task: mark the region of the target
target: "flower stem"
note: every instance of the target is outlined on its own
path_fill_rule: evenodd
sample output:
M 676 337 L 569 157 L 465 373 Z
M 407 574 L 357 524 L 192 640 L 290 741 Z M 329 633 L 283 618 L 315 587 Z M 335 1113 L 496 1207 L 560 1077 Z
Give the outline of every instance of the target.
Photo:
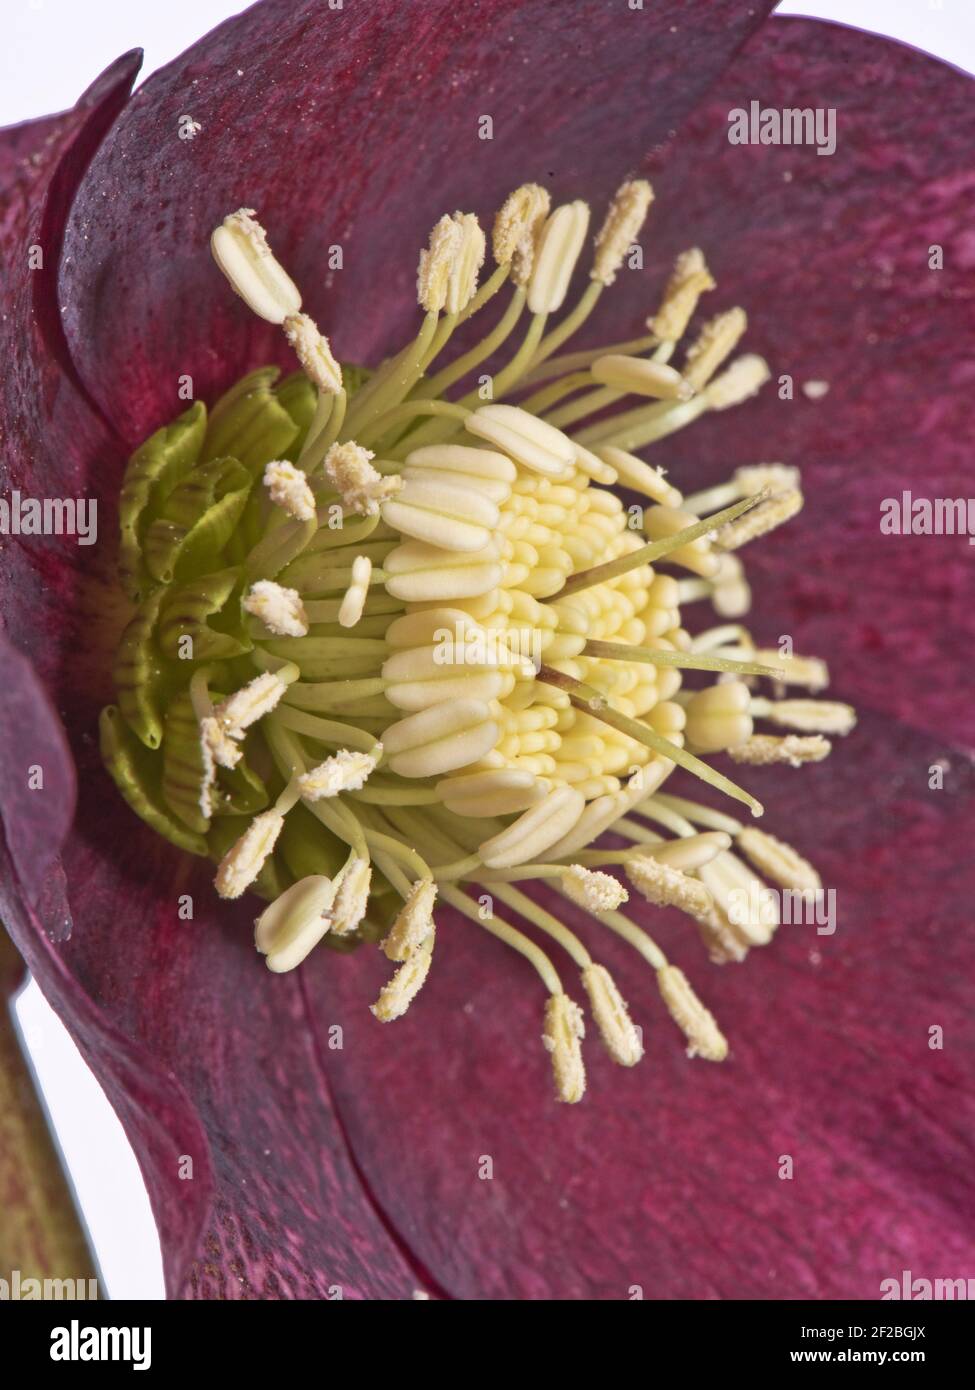
M 36 1091 L 30 1068 L 22 1052 L 12 1012 L 5 995 L 0 1006 L 0 1232 L 0 1267 L 3 1271 L 20 1270 L 23 1278 L 93 1280 L 97 1273 L 73 1196 Z M 19 954 L 4 930 L 0 927 L 0 981 L 10 978 L 20 967 Z

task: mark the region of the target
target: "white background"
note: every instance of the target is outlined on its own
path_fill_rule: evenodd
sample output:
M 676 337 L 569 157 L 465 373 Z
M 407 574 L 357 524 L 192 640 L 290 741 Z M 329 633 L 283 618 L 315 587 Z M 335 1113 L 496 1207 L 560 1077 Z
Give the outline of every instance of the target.
M 103 1291 L 116 1298 L 162 1298 L 162 1270 L 159 1246 L 144 1187 L 133 1154 L 114 1113 L 62 1027 L 33 984 L 28 986 L 17 1003 L 17 1015 L 92 1237 L 101 1271 Z M 13 0 L 0 0 L 0 126 L 65 109 L 112 59 L 134 46 L 146 49 L 142 78 L 168 62 L 220 21 L 246 7 L 229 0 Z M 834 19 L 898 38 L 975 73 L 975 2 L 965 0 L 785 0 L 778 12 Z

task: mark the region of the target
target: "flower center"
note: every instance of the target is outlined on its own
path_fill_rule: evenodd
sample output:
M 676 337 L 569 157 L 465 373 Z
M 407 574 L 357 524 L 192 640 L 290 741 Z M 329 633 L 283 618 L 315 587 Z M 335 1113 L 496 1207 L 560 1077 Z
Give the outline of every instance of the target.
M 294 969 L 315 945 L 378 941 L 398 968 L 372 1010 L 384 1022 L 403 1014 L 430 971 L 439 897 L 534 964 L 549 996 L 543 1033 L 563 1101 L 583 1094 L 582 1016 L 537 937 L 547 938 L 578 967 L 594 1021 L 614 1060 L 632 1066 L 643 1050 L 618 987 L 575 932 L 515 886 L 539 878 L 633 945 L 655 971 L 660 995 L 694 1053 L 719 1061 L 727 1047 L 714 1020 L 650 935 L 620 910 L 630 897 L 619 873 L 652 905 L 679 907 L 695 920 L 714 958 L 739 958 L 772 935 L 768 910 L 733 913 L 733 895 L 764 886 L 746 862 L 789 891 L 817 892 L 816 872 L 788 846 L 728 816 L 660 791 L 677 767 L 762 814 L 760 803 L 701 756 L 724 751 L 743 764 L 817 761 L 854 722 L 847 706 L 762 697 L 757 681 L 821 687 L 823 664 L 760 649 L 737 621 L 688 632 L 683 611 L 705 601 L 727 620 L 744 616 L 750 597 L 736 549 L 798 512 L 798 472 L 771 464 L 739 469 L 727 484 L 689 498 L 636 453 L 706 413 L 746 401 L 769 377 L 765 362 L 747 354 L 725 365 L 747 325 L 739 308 L 706 322 L 676 369 L 671 363 L 701 295 L 715 287 L 700 251 L 682 254 L 644 335 L 595 350 L 561 351 L 617 277 L 653 200 L 645 182 L 620 188 L 597 238 L 588 288 L 555 325 L 588 234 L 589 208 L 580 201 L 550 211 L 547 193 L 529 184 L 509 197 L 494 222 L 495 272 L 478 288 L 486 238 L 471 213 L 441 218 L 420 258 L 417 295 L 423 317 L 415 338 L 372 372 L 339 365 L 250 209 L 230 215 L 213 235 L 212 252 L 232 286 L 258 315 L 281 325 L 304 370 L 284 380 L 265 368 L 237 383 L 209 412 L 199 403 L 150 438 L 130 460 L 121 495 L 120 580 L 135 608 L 114 663 L 118 703 L 102 712 L 102 754 L 121 792 L 147 823 L 182 849 L 217 860 L 216 891 L 231 899 L 251 888 L 270 903 L 256 922 L 255 942 L 273 971 Z M 453 332 L 476 313 L 491 324 L 478 344 L 450 360 Z M 755 730 L 762 721 L 795 731 L 784 736 Z M 531 934 L 513 925 L 494 904 L 523 919 Z M 599 847 L 610 829 L 625 848 Z M 487 307 L 510 286 L 506 307 Z

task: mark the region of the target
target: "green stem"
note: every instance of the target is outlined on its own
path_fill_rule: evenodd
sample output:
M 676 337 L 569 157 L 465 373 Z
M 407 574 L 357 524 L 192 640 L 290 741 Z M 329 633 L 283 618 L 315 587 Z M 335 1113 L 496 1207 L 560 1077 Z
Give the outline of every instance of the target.
M 537 368 L 572 336 L 576 333 L 592 312 L 604 287 L 601 282 L 593 280 L 589 284 L 573 310 L 540 343 L 531 361 L 529 370 L 533 371 Z
M 94 1281 L 96 1269 L 67 1178 L 34 1086 L 34 1079 L 21 1048 L 12 1011 L 3 988 L 0 1003 L 0 1216 L 0 1268 L 7 1279 L 17 1269 L 23 1279 Z M 20 975 L 23 965 L 12 942 L 0 926 L 0 988 Z
M 537 381 L 548 380 L 552 377 L 584 370 L 600 357 L 608 355 L 638 355 L 659 342 L 655 334 L 649 334 L 641 337 L 622 341 L 551 358 L 526 373 L 522 383 L 534 385 Z
M 491 934 L 518 952 L 534 966 L 549 992 L 555 994 L 562 993 L 561 982 L 553 965 L 543 951 L 532 941 L 518 930 L 501 921 L 492 914 L 482 918 L 479 908 L 461 892 L 444 884 L 440 889 L 441 898 Z
M 463 424 L 472 412 L 468 409 L 452 402 L 438 401 L 408 400 L 392 408 L 376 419 L 360 434 L 358 442 L 365 446 L 380 439 L 396 425 L 411 420 L 419 415 L 446 417 Z
M 518 289 L 513 296 L 504 315 L 494 329 L 478 344 L 420 387 L 415 398 L 433 398 L 441 396 L 448 388 L 461 379 L 500 348 L 514 329 L 523 310 L 526 296 L 524 289 Z

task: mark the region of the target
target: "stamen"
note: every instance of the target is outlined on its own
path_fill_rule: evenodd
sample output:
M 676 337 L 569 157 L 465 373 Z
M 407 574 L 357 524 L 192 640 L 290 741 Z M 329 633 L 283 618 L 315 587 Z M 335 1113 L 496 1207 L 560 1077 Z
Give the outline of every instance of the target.
M 787 522 L 801 510 L 804 501 L 802 493 L 797 489 L 773 495 L 748 514 L 724 525 L 717 533 L 715 544 L 727 551 L 732 551 Z
M 698 834 L 686 835 L 680 838 L 646 846 L 646 854 L 666 866 L 684 873 L 692 873 L 709 863 L 719 854 L 729 848 L 732 842 L 729 834 L 718 831 L 710 831 Z
M 302 367 L 311 381 L 321 392 L 334 396 L 342 390 L 343 385 L 341 367 L 333 355 L 327 338 L 322 335 L 317 325 L 307 314 L 299 313 L 288 316 L 283 323 L 284 332 Z
M 557 311 L 563 304 L 574 269 L 584 245 L 589 221 L 589 208 L 585 202 L 578 200 L 561 206 L 554 211 L 543 226 L 539 239 L 528 289 L 528 306 L 531 313 L 546 315 Z
M 727 370 L 710 382 L 703 392 L 703 399 L 708 409 L 720 411 L 734 407 L 753 397 L 770 378 L 771 373 L 764 359 L 754 354 L 748 354 L 737 359 Z
M 492 443 L 531 472 L 557 478 L 568 476 L 575 462 L 576 447 L 565 434 L 517 407 L 501 404 L 482 406 L 465 420 L 465 428 L 471 433 Z
M 780 911 L 774 895 L 734 852 L 725 852 L 699 870 L 699 877 L 713 897 L 715 908 L 727 922 L 733 933 L 749 947 L 767 946 L 780 924 Z
M 800 483 L 800 472 L 798 468 L 779 463 L 761 463 L 735 468 L 731 481 L 688 496 L 683 504 L 687 510 L 700 514 L 729 504 L 738 498 L 766 489 L 772 494 L 797 489 Z
M 301 307 L 301 296 L 297 287 L 275 258 L 268 243 L 265 230 L 257 220 L 253 209 L 242 208 L 227 217 L 211 236 L 211 248 L 214 259 L 234 290 L 247 304 L 252 311 L 269 322 L 280 325 L 290 316 L 298 313 Z
M 685 730 L 688 742 L 697 753 L 711 753 L 728 750 L 742 745 L 751 737 L 753 726 L 750 710 L 752 697 L 748 686 L 739 681 L 726 681 L 694 693 L 686 705 L 686 721 Z
M 479 273 L 484 261 L 486 244 L 484 234 L 475 215 L 468 213 L 455 213 L 453 219 L 460 229 L 460 241 L 450 273 L 445 306 L 448 314 L 455 315 L 460 313 L 474 297 L 477 287 Z
M 247 829 L 221 860 L 214 882 L 219 896 L 228 899 L 234 899 L 241 896 L 257 877 L 274 848 L 284 824 L 284 814 L 275 807 L 253 818 Z
M 258 618 L 269 631 L 279 636 L 301 637 L 307 635 L 309 624 L 301 597 L 297 590 L 283 587 L 272 581 L 262 580 L 253 584 L 242 602 L 243 609 Z
M 727 1055 L 728 1045 L 713 1016 L 700 1001 L 681 970 L 670 964 L 658 971 L 657 980 L 660 993 L 674 1021 L 683 1032 L 688 1042 L 687 1056 L 691 1058 L 698 1056 L 711 1061 L 723 1061 Z
M 334 904 L 332 930 L 338 936 L 351 934 L 359 925 L 367 912 L 372 873 L 368 859 L 353 856 L 342 872 Z
M 751 710 L 754 715 L 777 725 L 788 727 L 807 734 L 818 733 L 844 737 L 856 726 L 856 712 L 851 706 L 836 702 L 809 700 L 789 700 L 773 701 L 755 698 L 751 703 Z
M 437 776 L 475 762 L 494 747 L 500 734 L 500 726 L 491 716 L 489 706 L 482 700 L 461 698 L 447 701 L 421 711 L 391 725 L 384 732 L 383 739 L 390 770 L 400 776 L 414 778 Z
M 819 658 L 800 656 L 796 654 L 785 656 L 773 651 L 757 650 L 753 653 L 755 660 L 777 666 L 781 672 L 779 679 L 783 684 L 801 686 L 815 692 L 829 685 L 829 674 L 827 664 Z
M 383 477 L 371 464 L 374 453 L 351 441 L 333 444 L 325 456 L 323 466 L 327 478 L 342 500 L 343 509 L 366 516 L 378 515 L 383 501 L 392 496 L 402 488 L 403 482 L 399 476 Z
M 570 832 L 585 808 L 585 798 L 571 786 L 563 785 L 554 788 L 544 799 L 528 809 L 511 825 L 479 846 L 478 853 L 484 864 L 490 868 L 506 868 L 519 864 L 538 860 L 543 853 Z
M 215 715 L 223 729 L 233 738 L 242 739 L 245 730 L 274 709 L 288 689 L 288 683 L 275 673 L 266 672 L 251 680 L 247 685 L 227 698 L 216 707 Z
M 316 507 L 314 495 L 304 473 L 288 461 L 275 460 L 266 465 L 263 480 L 273 502 L 284 509 L 294 520 L 311 521 L 316 517 Z
M 212 749 L 206 737 L 201 734 L 200 746 L 203 775 L 200 784 L 198 802 L 199 809 L 204 820 L 208 821 L 212 818 L 214 810 L 213 791 L 217 780 L 216 763 Z
M 360 789 L 375 768 L 382 754 L 382 745 L 378 744 L 368 753 L 346 749 L 341 749 L 298 778 L 302 799 L 311 802 L 337 795 L 341 792 Z
M 798 735 L 790 735 L 780 738 L 769 735 L 754 735 L 745 742 L 728 750 L 729 754 L 735 762 L 755 766 L 766 766 L 776 764 L 786 764 L 796 769 L 806 763 L 823 761 L 831 751 L 831 742 L 820 736 L 802 737 Z
M 716 902 L 712 902 L 710 909 L 698 919 L 699 934 L 708 951 L 710 961 L 717 965 L 732 963 L 740 964 L 747 958 L 749 951 L 749 943 Z
M 744 616 L 750 609 L 752 596 L 741 561 L 731 552 L 725 552 L 719 558 L 719 567 L 711 581 L 711 601 L 716 613 L 721 617 L 732 618 Z
M 550 995 L 546 1008 L 542 1041 L 552 1060 L 557 1099 L 565 1103 L 578 1103 L 585 1093 L 586 1079 L 580 1043 L 585 1034 L 582 1010 L 564 992 Z
M 268 969 L 276 973 L 283 973 L 298 966 L 329 930 L 331 923 L 329 911 L 335 895 L 335 885 L 326 876 L 308 876 L 295 883 L 271 904 L 255 921 L 255 946 L 265 956 Z
M 517 188 L 505 201 L 497 213 L 493 229 L 492 247 L 495 260 L 500 265 L 506 265 L 520 258 L 521 266 L 513 265 L 513 277 L 517 284 L 524 286 L 531 271 L 535 242 L 550 208 L 550 196 L 545 188 L 530 183 Z
M 451 276 L 463 239 L 462 229 L 454 219 L 445 213 L 435 225 L 431 232 L 427 249 L 421 252 L 417 275 L 417 294 L 419 306 L 428 312 L 438 312 L 444 309 L 450 287 Z
M 579 864 L 573 864 L 559 876 L 562 889 L 573 902 L 596 915 L 604 911 L 616 909 L 628 900 L 629 896 L 624 886 L 613 876 L 604 872 L 589 870 Z
M 442 549 L 469 552 L 481 551 L 489 544 L 499 524 L 500 516 L 497 505 L 488 497 L 459 477 L 452 481 L 449 474 L 423 479 L 408 478 L 395 498 L 382 504 L 383 520 L 396 531 Z
M 591 374 L 594 380 L 618 391 L 665 400 L 688 401 L 695 393 L 695 387 L 670 366 L 642 358 L 619 355 L 608 355 L 597 359 L 592 365 Z
M 494 817 L 520 812 L 542 800 L 550 789 L 550 784 L 529 771 L 505 768 L 450 777 L 437 784 L 436 791 L 447 810 L 459 816 L 471 818 Z
M 654 467 L 630 453 L 611 445 L 600 447 L 599 454 L 614 470 L 621 484 L 651 498 L 656 503 L 678 509 L 684 505 L 681 493 L 666 481 L 663 469 Z
M 800 482 L 800 472 L 798 468 L 780 463 L 765 463 L 743 466 L 735 469 L 733 476 L 736 485 L 740 490 L 740 495 L 749 495 L 765 488 L 771 489 L 773 493 L 777 493 L 797 489 Z
M 752 827 L 744 827 L 736 838 L 736 845 L 759 871 L 784 888 L 805 892 L 815 892 L 822 889 L 822 881 L 816 870 L 790 846 L 772 835 Z
M 217 718 L 211 714 L 200 721 L 201 742 L 205 745 L 207 752 L 205 756 L 224 768 L 233 769 L 243 755 L 243 751 L 233 739 L 225 731 Z
M 559 977 L 550 959 L 536 943 L 494 913 L 487 916 L 482 915 L 480 908 L 465 894 L 445 884 L 441 890 L 441 896 L 452 906 L 464 914 L 472 921 L 516 951 L 533 966 L 550 994 L 557 994 L 562 991 Z
M 718 369 L 734 349 L 747 327 L 747 316 L 742 308 L 735 308 L 715 317 L 706 324 L 697 338 L 688 349 L 683 374 L 684 379 L 697 391 L 703 390 Z
M 706 914 L 711 904 L 711 895 L 702 883 L 668 864 L 649 856 L 630 858 L 625 865 L 625 871 L 630 881 L 650 904 L 660 907 L 675 907 L 696 919 Z
M 421 947 L 413 951 L 382 990 L 375 1004 L 371 1006 L 371 1013 L 382 1022 L 394 1021 L 405 1013 L 425 982 L 430 969 L 435 932 L 431 929 Z
M 642 179 L 624 183 L 617 191 L 610 205 L 604 222 L 595 239 L 595 254 L 591 278 L 605 286 L 612 285 L 628 251 L 641 230 L 654 195 L 650 184 Z
M 693 248 L 678 255 L 674 269 L 665 289 L 662 304 L 656 315 L 647 321 L 647 325 L 661 341 L 677 342 L 681 339 L 694 312 L 701 294 L 715 288 L 715 282 L 707 267 L 703 253 L 697 248 Z
M 404 962 L 421 946 L 433 929 L 433 911 L 438 889 L 435 881 L 428 879 L 415 880 L 403 906 L 381 946 L 388 959 L 397 962 Z
M 352 628 L 358 623 L 363 614 L 368 597 L 372 573 L 372 562 L 369 557 L 360 555 L 353 560 L 351 582 L 342 600 L 337 616 L 339 624 L 345 628 Z
M 640 1035 L 630 1017 L 626 1003 L 610 974 L 602 965 L 592 963 L 581 971 L 582 982 L 590 1001 L 593 1016 L 607 1050 L 614 1061 L 623 1066 L 634 1066 L 641 1060 L 644 1051 Z

